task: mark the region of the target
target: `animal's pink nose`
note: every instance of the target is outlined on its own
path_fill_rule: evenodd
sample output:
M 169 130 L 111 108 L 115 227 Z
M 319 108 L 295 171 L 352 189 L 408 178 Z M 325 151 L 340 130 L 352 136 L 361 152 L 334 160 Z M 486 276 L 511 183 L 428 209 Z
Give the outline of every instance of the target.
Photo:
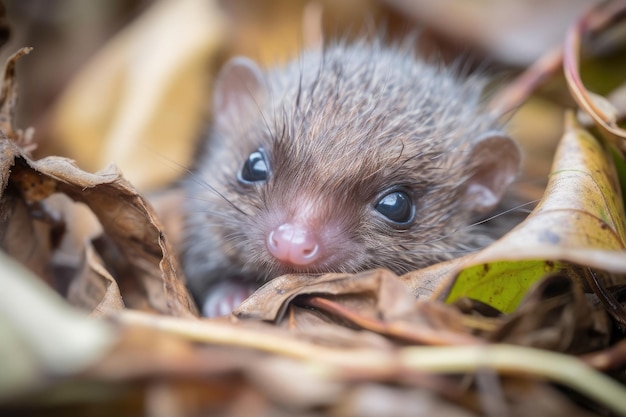
M 320 256 L 320 246 L 316 235 L 302 226 L 297 224 L 286 223 L 280 225 L 269 232 L 266 239 L 266 245 L 269 251 L 277 260 L 295 265 L 302 266 L 309 265 L 315 262 Z

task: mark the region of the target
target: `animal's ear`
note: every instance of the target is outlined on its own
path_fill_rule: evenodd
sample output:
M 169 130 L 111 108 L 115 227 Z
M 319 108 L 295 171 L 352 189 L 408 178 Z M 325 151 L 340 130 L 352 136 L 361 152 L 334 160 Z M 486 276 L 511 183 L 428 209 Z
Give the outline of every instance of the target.
M 499 202 L 508 187 L 514 180 L 519 172 L 521 159 L 520 152 L 513 140 L 500 132 L 488 132 L 476 140 L 469 154 L 468 165 L 473 168 L 466 183 L 466 190 L 464 196 L 464 206 L 478 214 L 483 214 L 494 208 Z
M 216 126 L 222 126 L 247 120 L 259 111 L 265 92 L 265 85 L 262 72 L 252 60 L 244 57 L 236 57 L 227 62 L 218 75 L 216 80 L 214 92 L 214 114 Z

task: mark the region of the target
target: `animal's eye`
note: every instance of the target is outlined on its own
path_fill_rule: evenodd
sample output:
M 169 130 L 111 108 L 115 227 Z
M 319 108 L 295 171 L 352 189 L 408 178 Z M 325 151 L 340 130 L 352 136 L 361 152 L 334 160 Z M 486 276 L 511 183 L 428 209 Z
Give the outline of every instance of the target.
M 411 199 L 407 193 L 403 191 L 392 191 L 381 198 L 375 205 L 375 209 L 389 220 L 394 223 L 401 225 L 407 224 L 413 220 L 415 210 Z
M 239 181 L 248 184 L 266 181 L 269 175 L 269 164 L 268 164 L 265 152 L 262 148 L 260 148 L 250 154 L 244 164 L 238 176 Z

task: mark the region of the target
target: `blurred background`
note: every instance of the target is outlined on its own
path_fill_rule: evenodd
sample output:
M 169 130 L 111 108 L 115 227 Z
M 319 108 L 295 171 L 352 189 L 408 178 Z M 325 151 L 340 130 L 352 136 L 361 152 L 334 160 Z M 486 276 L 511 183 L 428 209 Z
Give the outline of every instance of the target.
M 144 190 L 156 189 L 176 180 L 192 162 L 195 147 L 210 116 L 212 79 L 223 63 L 232 56 L 245 55 L 267 66 L 294 57 L 299 49 L 324 41 L 374 35 L 396 40 L 419 32 L 419 48 L 424 54 L 446 62 L 461 59 L 466 67 L 489 73 L 499 84 L 505 84 L 545 53 L 561 44 L 567 27 L 591 2 L 587 0 L 364 0 L 322 0 L 315 2 L 300 0 L 91 0 L 4 0 L 11 33 L 10 42 L 1 50 L 5 58 L 20 47 L 31 46 L 36 49 L 18 63 L 21 97 L 17 118 L 19 127 L 35 126 L 38 146 L 35 156 L 58 155 L 72 157 L 84 169 L 95 171 L 114 161 L 135 185 Z M 561 131 L 563 105 L 570 104 L 562 78 L 557 77 L 516 113 L 509 124 L 512 135 L 522 143 L 525 151 L 525 172 L 530 180 L 540 183 L 548 172 L 553 149 Z

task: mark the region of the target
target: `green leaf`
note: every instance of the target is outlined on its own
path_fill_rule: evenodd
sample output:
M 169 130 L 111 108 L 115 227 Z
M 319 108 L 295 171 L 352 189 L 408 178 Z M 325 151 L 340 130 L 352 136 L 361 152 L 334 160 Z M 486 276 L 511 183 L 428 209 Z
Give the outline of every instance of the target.
M 459 274 L 453 287 L 447 297 L 446 301 L 451 302 L 465 296 L 485 303 L 503 312 L 508 313 L 513 312 L 526 293 L 529 287 L 548 273 L 559 271 L 565 269 L 563 264 L 557 262 L 536 260 L 528 260 L 526 261 L 501 261 L 472 266 L 464 270 Z

